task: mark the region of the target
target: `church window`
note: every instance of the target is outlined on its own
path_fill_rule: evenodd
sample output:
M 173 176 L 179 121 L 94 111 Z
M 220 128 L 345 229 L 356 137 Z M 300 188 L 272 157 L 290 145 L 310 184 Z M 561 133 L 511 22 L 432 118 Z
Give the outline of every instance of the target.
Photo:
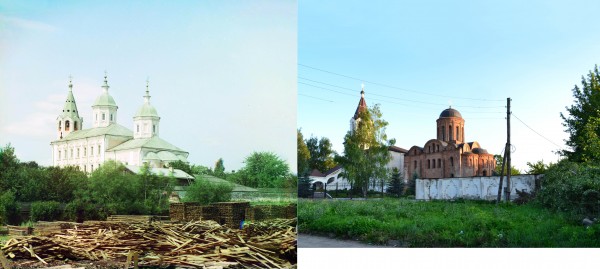
M 91 166 L 90 171 L 93 171 L 94 167 L 92 163 Z
M 432 168 L 431 167 L 431 160 L 428 160 L 428 169 Z
M 58 154 L 58 158 L 60 161 L 61 157 L 61 152 L 59 149 Z
M 153 132 L 152 130 L 153 134 L 156 133 L 156 125 L 153 125 Z
M 437 149 L 437 152 L 441 151 L 439 149 L 439 145 L 436 145 Z
M 453 137 L 452 126 L 449 126 L 449 140 L 453 140 Z
M 445 130 L 445 126 L 442 126 L 442 140 L 445 141 L 446 140 L 445 135 L 446 134 Z
M 458 141 L 460 137 L 459 132 L 459 128 L 460 127 L 456 126 L 456 136 Z
M 431 146 L 432 145 L 428 146 L 428 153 L 431 153 Z
M 101 148 L 99 144 L 98 146 L 98 155 L 102 154 L 101 153 L 101 149 L 99 148 Z
M 70 157 L 73 158 L 73 149 L 71 149 L 70 152 Z
M 110 117 L 110 121 L 113 121 L 113 115 L 111 112 Z
M 77 131 L 78 130 L 77 121 L 74 121 L 74 126 L 73 124 L 74 130 L 75 131 Z
M 102 113 L 102 120 L 105 120 L 105 113 Z
M 83 150 L 83 156 L 86 157 L 87 153 L 87 148 L 85 147 L 83 148 L 84 152 Z
M 58 126 L 58 130 L 61 131 L 61 121 L 59 121 Z
M 418 168 L 417 167 L 417 162 L 415 159 L 414 164 L 414 169 Z
M 136 127 L 136 132 L 140 133 L 139 132 L 139 124 L 137 124 Z
M 80 156 L 80 150 L 81 149 L 77 148 L 77 158 L 81 157 Z
M 434 158 L 432 161 L 433 165 L 432 163 L 432 168 L 436 169 L 434 168 L 436 168 L 436 163 Z
M 454 166 L 453 163 L 453 157 L 450 157 L 450 163 L 452 167 Z
M 65 131 L 69 131 L 70 129 L 70 123 L 67 119 L 67 121 L 65 121 Z
M 95 118 L 97 122 L 98 119 L 98 113 L 96 113 Z
M 441 168 L 441 159 L 438 159 L 438 168 Z
M 65 149 L 63 152 L 63 158 L 67 158 L 67 152 Z

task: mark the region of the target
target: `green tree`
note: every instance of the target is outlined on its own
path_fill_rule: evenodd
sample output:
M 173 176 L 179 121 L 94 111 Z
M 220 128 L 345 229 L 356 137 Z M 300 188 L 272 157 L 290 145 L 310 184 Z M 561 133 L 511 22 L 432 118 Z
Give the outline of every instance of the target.
M 194 173 L 193 169 L 192 168 L 189 163 L 184 162 L 180 160 L 176 160 L 178 161 L 170 162 L 169 165 L 170 167 L 181 170 L 189 174 L 189 175 L 193 175 Z
M 312 186 L 312 180 L 308 177 L 301 177 L 300 179 L 299 177 L 298 188 L 298 197 L 305 198 L 307 198 L 312 197 L 313 193 Z
M 582 88 L 579 88 L 576 84 L 572 91 L 576 103 L 566 108 L 569 116 L 565 116 L 561 111 L 561 118 L 564 120 L 563 125 L 570 137 L 565 142 L 573 150 L 564 150 L 560 151 L 561 155 L 565 156 L 571 161 L 596 163 L 600 162 L 600 73 L 597 64 L 592 72 L 591 70 L 586 78 L 582 76 Z
M 301 129 L 297 129 L 297 174 L 302 177 L 302 176 L 306 176 L 310 172 L 310 168 L 309 163 L 311 157 L 310 152 L 305 141 L 301 132 Z
M 224 162 L 222 158 L 220 158 L 215 162 L 215 166 L 213 171 L 213 175 L 217 177 L 225 179 L 226 178 L 225 171 Z
M 544 174 L 550 166 L 551 165 L 544 164 L 543 160 L 540 160 L 540 161 L 533 163 L 527 162 L 527 165 L 529 168 L 527 172 L 529 174 Z
M 495 176 L 499 176 L 502 170 L 502 168 L 503 156 L 495 154 L 494 157 L 496 162 L 496 166 L 494 172 L 493 170 L 493 175 Z M 518 169 L 511 165 L 511 175 L 519 175 L 522 173 Z M 507 175 L 507 168 L 505 163 L 505 165 L 504 171 L 503 175 Z
M 392 171 L 392 174 L 391 179 L 388 183 L 388 185 L 386 191 L 387 193 L 395 195 L 399 198 L 401 196 L 404 188 L 404 181 L 401 174 L 398 169 L 395 166 Z
M 325 137 L 319 138 L 312 136 L 307 140 L 306 139 L 306 144 L 310 154 L 309 163 L 309 170 L 316 169 L 322 172 L 325 172 L 337 165 L 334 159 L 335 155 L 335 152 L 332 148 L 332 144 L 330 140 Z
M 208 204 L 218 202 L 226 202 L 231 200 L 231 193 L 233 189 L 233 185 L 225 183 L 220 184 L 216 184 L 212 183 L 205 179 L 201 176 L 198 176 L 192 185 L 189 186 L 186 190 L 186 194 L 183 200 L 186 202 L 197 202 L 201 204 Z
M 240 171 L 240 184 L 255 188 L 276 188 L 286 186 L 286 180 L 290 180 L 289 176 L 290 172 L 289 166 L 285 161 L 281 159 L 275 154 L 271 152 L 254 152 L 244 160 L 245 166 Z
M 369 184 L 371 180 L 377 178 L 381 179 L 387 177 L 388 173 L 386 165 L 390 160 L 391 156 L 388 151 L 388 147 L 396 142 L 393 139 L 388 141 L 385 133 L 385 129 L 388 123 L 382 119 L 382 114 L 379 108 L 379 104 L 369 109 L 359 112 L 358 123 L 355 130 L 350 130 L 346 135 L 344 139 L 344 155 L 335 158 L 344 168 L 343 176 L 348 179 L 353 188 L 358 188 L 366 199 Z

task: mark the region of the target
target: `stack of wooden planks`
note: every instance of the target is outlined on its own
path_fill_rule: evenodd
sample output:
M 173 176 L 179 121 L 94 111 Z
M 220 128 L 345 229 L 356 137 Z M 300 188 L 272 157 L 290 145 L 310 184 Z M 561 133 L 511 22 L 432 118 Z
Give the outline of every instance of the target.
M 296 235 L 295 220 L 273 220 L 273 221 L 247 224 L 242 230 L 222 226 L 214 221 L 194 221 L 185 223 L 133 222 L 123 222 L 113 221 L 84 223 L 43 236 L 12 237 L 0 248 L 0 252 L 19 266 L 47 266 L 59 262 L 82 261 L 106 261 L 129 262 L 134 257 L 138 257 L 139 266 L 162 267 L 168 266 L 181 267 L 226 267 L 231 266 L 273 268 L 289 268 L 296 264 Z
M 157 216 L 147 215 L 112 215 L 107 218 L 107 221 L 120 222 L 150 222 L 158 218 L 155 217 Z

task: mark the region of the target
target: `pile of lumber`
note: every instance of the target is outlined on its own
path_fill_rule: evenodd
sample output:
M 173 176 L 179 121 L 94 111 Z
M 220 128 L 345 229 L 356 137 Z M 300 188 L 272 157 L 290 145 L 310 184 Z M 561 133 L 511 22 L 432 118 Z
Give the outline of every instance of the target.
M 34 224 L 34 231 L 36 235 L 46 235 L 60 232 L 63 230 L 70 229 L 74 227 L 74 226 L 78 224 L 74 222 L 64 222 L 60 221 L 54 222 L 39 221 Z
M 218 214 L 219 219 L 218 222 L 233 228 L 241 226 L 243 220 L 245 220 L 245 211 L 249 206 L 249 202 L 220 202 L 211 204 L 216 207 Z
M 0 252 L 18 266 L 23 267 L 47 266 L 58 262 L 85 261 L 99 262 L 114 261 L 129 265 L 135 261 L 139 266 L 162 267 L 170 266 L 179 267 L 206 267 L 221 268 L 229 266 L 271 268 L 289 268 L 296 264 L 296 235 L 295 220 L 278 220 L 248 224 L 242 230 L 230 228 L 209 220 L 183 223 L 135 222 L 121 222 L 113 221 L 84 223 L 43 236 L 12 237 L 0 248 Z
M 150 215 L 112 215 L 107 218 L 107 221 L 120 222 L 150 222 L 157 219 L 156 216 Z
M 12 236 L 22 236 L 31 235 L 33 232 L 33 227 L 29 227 L 13 226 L 8 225 L 7 227 L 8 231 L 8 234 Z

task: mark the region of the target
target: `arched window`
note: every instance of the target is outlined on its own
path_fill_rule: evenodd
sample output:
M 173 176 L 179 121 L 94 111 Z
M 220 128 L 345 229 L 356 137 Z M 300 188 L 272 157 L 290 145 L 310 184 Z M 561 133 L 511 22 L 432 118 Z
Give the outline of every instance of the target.
M 485 170 L 483 170 L 483 175 L 484 177 L 487 176 L 487 171 Z
M 442 140 L 445 141 L 446 140 L 445 135 L 446 134 L 445 130 L 445 126 L 442 126 Z
M 153 134 L 156 133 L 156 125 L 153 125 L 153 132 L 152 130 Z
M 440 151 L 439 146 L 438 144 L 437 146 L 437 152 L 439 152 Z
M 436 169 L 434 168 L 436 168 L 436 163 L 434 158 L 432 161 L 432 168 Z
M 450 162 L 452 168 L 454 166 L 453 161 L 453 157 L 450 157 Z
M 61 121 L 59 121 L 58 126 L 58 130 L 61 131 Z
M 460 140 L 459 128 L 460 127 L 456 126 L 456 134 L 457 140 Z
M 106 120 L 105 113 L 102 113 L 102 119 L 104 122 L 105 118 Z
M 74 121 L 73 127 L 74 125 L 74 131 L 77 131 L 78 129 L 77 121 Z
M 65 131 L 69 131 L 70 129 L 70 123 L 67 119 L 67 121 L 65 121 Z
M 452 126 L 449 126 L 449 140 L 453 140 L 453 135 Z
M 432 168 L 431 167 L 431 162 L 432 161 L 428 160 L 428 169 Z
M 58 154 L 58 158 L 60 161 L 61 157 L 61 152 L 59 149 Z
M 438 159 L 438 167 L 441 168 L 441 159 Z
M 414 164 L 414 169 L 418 168 L 417 167 L 417 162 L 415 159 Z
M 110 121 L 113 121 L 113 115 L 111 112 L 110 117 Z

